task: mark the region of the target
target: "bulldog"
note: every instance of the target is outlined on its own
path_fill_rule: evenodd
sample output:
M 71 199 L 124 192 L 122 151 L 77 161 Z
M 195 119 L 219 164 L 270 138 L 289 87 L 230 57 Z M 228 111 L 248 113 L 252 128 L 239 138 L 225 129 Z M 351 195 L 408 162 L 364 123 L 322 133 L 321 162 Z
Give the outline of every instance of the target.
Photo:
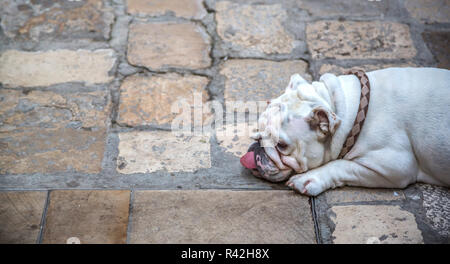
M 434 68 L 388 68 L 366 73 L 370 94 L 364 94 L 363 89 L 367 89 L 355 74 L 337 76 L 328 73 L 321 76 L 319 81 L 309 83 L 298 74 L 292 75 L 284 94 L 270 101 L 268 106 L 258 120 L 258 132 L 251 136 L 255 141 L 241 160 L 242 165 L 251 170 L 255 176 L 274 182 L 286 181 L 287 186 L 302 194 L 315 196 L 329 189 L 345 185 L 375 188 L 403 188 L 415 182 L 421 182 L 450 187 L 450 70 Z

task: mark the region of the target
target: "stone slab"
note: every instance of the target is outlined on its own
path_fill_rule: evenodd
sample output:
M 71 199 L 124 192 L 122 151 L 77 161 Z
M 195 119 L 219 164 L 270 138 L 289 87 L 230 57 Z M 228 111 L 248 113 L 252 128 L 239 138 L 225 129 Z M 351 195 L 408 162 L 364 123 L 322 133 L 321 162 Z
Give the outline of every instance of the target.
M 412 244 L 418 244 L 423 243 L 423 238 L 420 230 L 419 230 L 413 214 L 403 210 L 399 206 L 385 205 L 349 205 L 345 206 L 333 206 L 331 209 L 335 216 L 331 219 L 335 223 L 335 228 L 332 234 L 334 244 L 347 244 L 351 243 L 364 244 L 387 244 L 391 243 Z
M 318 0 L 302 0 L 300 1 L 296 1 L 299 8 L 303 9 L 308 11 L 308 13 L 314 16 L 325 17 L 340 16 L 344 16 L 346 17 L 351 16 L 368 17 L 366 16 L 379 17 L 383 17 L 387 12 L 389 8 L 388 1 L 372 1 L 348 0 L 344 1 L 326 0 L 316 1 Z
M 353 187 L 345 187 L 341 188 L 337 188 L 333 190 L 329 190 L 325 193 L 326 199 L 328 204 L 336 204 L 343 203 L 360 202 L 385 201 L 389 201 L 405 199 L 404 193 L 400 190 L 392 189 L 373 189 Z
M 126 243 L 130 200 L 130 191 L 126 190 L 98 190 L 94 191 L 88 190 L 78 190 L 74 191 L 66 190 L 59 190 L 57 191 L 51 191 L 43 237 L 43 243 L 48 244 L 65 244 L 71 242 L 86 244 L 115 244 Z
M 79 0 L 75 1 L 61 0 L 2 0 L 0 3 L 0 17 L 2 17 L 0 25 L 5 35 L 14 40 L 31 40 L 35 41 L 55 39 L 56 40 L 78 39 L 107 40 L 111 30 L 111 26 L 114 21 L 114 13 L 107 0 Z
M 206 191 L 136 191 L 134 201 L 130 234 L 130 243 L 155 243 L 159 244 L 170 243 L 315 243 L 314 227 L 307 197 L 301 196 L 289 191 L 253 191 L 210 190 Z
M 33 244 L 37 242 L 40 229 L 42 216 L 44 209 L 47 196 L 47 192 L 41 191 L 22 191 L 18 192 L 8 191 L 0 192 L 0 244 Z
M 106 129 L 102 128 L 95 131 L 77 130 L 69 128 L 63 128 L 52 130 L 28 129 L 24 132 L 0 133 L 0 174 L 21 174 L 44 173 L 72 172 L 99 173 L 101 169 L 106 139 Z

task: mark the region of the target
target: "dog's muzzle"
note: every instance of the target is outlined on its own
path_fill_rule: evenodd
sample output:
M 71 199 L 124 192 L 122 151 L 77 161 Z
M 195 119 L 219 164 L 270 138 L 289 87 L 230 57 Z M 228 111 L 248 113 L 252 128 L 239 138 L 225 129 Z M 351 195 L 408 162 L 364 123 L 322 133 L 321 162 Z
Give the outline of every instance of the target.
M 241 164 L 246 168 L 251 170 L 253 175 L 267 180 L 273 182 L 278 182 L 286 180 L 292 172 L 292 169 L 280 170 L 273 162 L 260 145 L 259 141 L 252 143 L 249 148 L 247 152 L 240 160 Z

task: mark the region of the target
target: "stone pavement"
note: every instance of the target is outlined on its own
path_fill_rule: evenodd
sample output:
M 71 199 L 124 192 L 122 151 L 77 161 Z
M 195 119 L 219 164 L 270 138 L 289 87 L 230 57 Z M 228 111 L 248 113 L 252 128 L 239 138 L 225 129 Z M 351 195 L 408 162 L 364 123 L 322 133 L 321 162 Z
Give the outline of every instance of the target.
M 308 80 L 318 79 L 325 71 L 339 74 L 355 66 L 370 70 L 393 66 L 432 66 L 450 69 L 450 0 L 317 1 L 311 0 L 250 0 L 244 1 L 178 0 L 1 0 L 0 8 L 0 243 L 351 243 L 450 243 L 450 193 L 447 188 L 417 184 L 402 190 L 347 188 L 332 190 L 312 199 L 292 193 L 281 184 L 272 184 L 253 177 L 240 166 L 238 157 L 245 152 L 250 140 L 238 133 L 255 124 L 236 123 L 223 129 L 237 132 L 231 136 L 218 129 L 204 135 L 182 136 L 171 133 L 171 123 L 176 117 L 170 106 L 179 99 L 203 103 L 201 122 L 212 118 L 207 103 L 214 101 L 224 105 L 231 101 L 264 101 L 281 94 L 292 73 L 299 73 Z

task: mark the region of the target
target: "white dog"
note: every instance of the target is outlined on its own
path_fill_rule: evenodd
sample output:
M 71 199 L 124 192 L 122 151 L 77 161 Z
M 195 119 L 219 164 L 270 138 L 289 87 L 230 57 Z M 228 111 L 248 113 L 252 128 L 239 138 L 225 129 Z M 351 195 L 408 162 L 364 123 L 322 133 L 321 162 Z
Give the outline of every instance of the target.
M 403 188 L 412 183 L 421 182 L 446 186 L 450 186 L 450 71 L 436 68 L 389 68 L 366 73 L 370 83 L 370 98 L 367 115 L 356 142 L 350 150 L 342 159 L 338 157 L 353 127 L 360 103 L 361 91 L 361 81 L 354 75 L 336 76 L 332 74 L 323 74 L 318 82 L 309 83 L 297 74 L 292 76 L 285 93 L 270 102 L 267 108 L 258 121 L 259 131 L 253 138 L 262 144 L 264 155 L 257 156 L 258 170 L 254 164 L 247 162 L 249 156 L 243 158 L 243 165 L 253 169 L 255 175 L 271 181 L 285 181 L 293 172 L 297 174 L 290 178 L 286 185 L 303 194 L 315 196 L 328 189 L 344 185 L 387 188 Z

